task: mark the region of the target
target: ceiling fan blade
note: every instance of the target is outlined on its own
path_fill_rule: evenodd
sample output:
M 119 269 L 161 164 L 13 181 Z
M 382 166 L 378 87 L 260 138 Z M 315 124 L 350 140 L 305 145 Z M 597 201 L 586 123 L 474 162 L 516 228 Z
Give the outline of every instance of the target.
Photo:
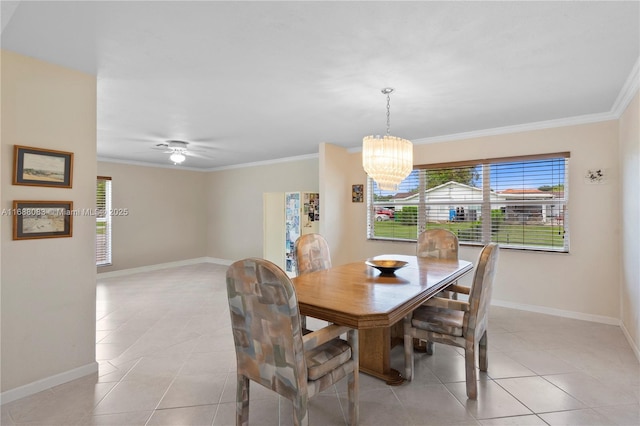
M 213 157 L 201 154 L 200 152 L 195 152 L 192 150 L 188 150 L 188 151 L 184 153 L 187 157 L 188 156 L 205 159 L 213 159 Z

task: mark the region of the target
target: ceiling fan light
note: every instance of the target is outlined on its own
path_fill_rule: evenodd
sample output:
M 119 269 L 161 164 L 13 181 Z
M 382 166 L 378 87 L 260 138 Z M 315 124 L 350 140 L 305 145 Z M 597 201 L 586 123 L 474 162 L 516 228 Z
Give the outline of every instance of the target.
M 170 155 L 170 159 L 173 163 L 178 164 L 179 164 L 185 161 L 186 157 L 180 152 L 176 151 Z

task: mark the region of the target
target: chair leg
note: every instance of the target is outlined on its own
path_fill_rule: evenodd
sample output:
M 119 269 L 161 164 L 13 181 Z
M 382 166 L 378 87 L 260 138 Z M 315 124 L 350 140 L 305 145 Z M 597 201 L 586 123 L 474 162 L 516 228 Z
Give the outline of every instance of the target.
M 308 409 L 307 404 L 302 402 L 298 396 L 296 396 L 293 401 L 293 418 L 294 426 L 309 426 L 309 413 Z
M 405 366 L 405 377 L 408 381 L 412 381 L 412 374 L 414 366 L 413 339 L 411 335 L 411 320 L 412 314 L 408 314 L 410 315 L 405 316 L 403 322 L 404 332 L 403 330 L 404 338 L 404 344 Z
M 245 376 L 239 373 L 237 376 L 236 415 L 236 426 L 248 426 L 249 420 L 249 400 L 250 386 L 249 379 Z
M 417 339 L 415 338 L 414 337 L 413 342 L 414 353 L 416 352 L 421 353 L 425 353 L 429 355 L 433 355 L 434 351 L 434 343 L 429 341 Z
M 293 408 L 293 422 L 294 426 L 309 426 L 309 411 L 308 409 L 303 413 L 300 412 L 300 408 L 294 405 Z
M 426 342 L 422 340 L 415 338 L 414 337 L 413 342 L 414 352 L 423 353 L 427 352 L 426 351 Z
M 487 352 L 488 348 L 488 342 L 487 331 L 485 330 L 479 342 L 479 367 L 481 371 L 487 371 L 488 367 L 488 356 Z
M 305 315 L 300 315 L 301 325 L 302 330 L 305 330 L 307 327 L 307 323 L 306 319 L 307 319 Z
M 425 348 L 426 346 L 425 352 L 429 355 L 433 355 L 434 353 L 434 342 L 428 341 L 426 341 L 426 343 Z
M 352 350 L 352 358 L 355 362 L 355 370 L 349 375 L 348 382 L 348 396 L 349 406 L 348 410 L 349 420 L 349 424 L 353 426 L 357 425 L 359 421 L 359 338 L 357 329 L 352 329 L 347 334 L 347 338 Z
M 466 390 L 468 398 L 473 399 L 473 400 L 477 399 L 477 381 L 475 365 L 475 355 L 474 344 L 470 344 L 465 349 L 465 359 L 466 381 Z

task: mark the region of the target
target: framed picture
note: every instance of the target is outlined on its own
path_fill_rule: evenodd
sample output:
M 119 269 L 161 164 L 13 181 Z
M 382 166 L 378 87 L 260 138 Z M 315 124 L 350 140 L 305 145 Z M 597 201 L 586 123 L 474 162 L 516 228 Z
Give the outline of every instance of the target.
M 20 185 L 43 186 L 51 187 L 72 188 L 73 154 L 74 153 L 15 145 L 14 148 L 14 164 L 13 185 Z
M 14 200 L 12 213 L 13 217 L 13 240 L 66 237 L 72 237 L 73 201 L 30 201 Z
M 354 184 L 356 185 L 352 185 L 352 202 L 363 202 L 364 197 L 363 196 L 363 184 Z

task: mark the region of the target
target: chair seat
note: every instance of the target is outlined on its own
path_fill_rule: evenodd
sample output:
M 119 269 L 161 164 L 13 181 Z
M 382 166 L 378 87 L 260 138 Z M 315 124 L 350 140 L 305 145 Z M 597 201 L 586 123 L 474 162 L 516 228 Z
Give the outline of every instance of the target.
M 462 336 L 464 313 L 460 311 L 443 308 L 428 306 L 419 306 L 413 313 L 412 326 L 424 330 L 456 336 Z
M 308 351 L 305 354 L 308 373 L 308 380 L 317 380 L 351 359 L 351 348 L 346 341 L 339 339 L 334 339 Z

